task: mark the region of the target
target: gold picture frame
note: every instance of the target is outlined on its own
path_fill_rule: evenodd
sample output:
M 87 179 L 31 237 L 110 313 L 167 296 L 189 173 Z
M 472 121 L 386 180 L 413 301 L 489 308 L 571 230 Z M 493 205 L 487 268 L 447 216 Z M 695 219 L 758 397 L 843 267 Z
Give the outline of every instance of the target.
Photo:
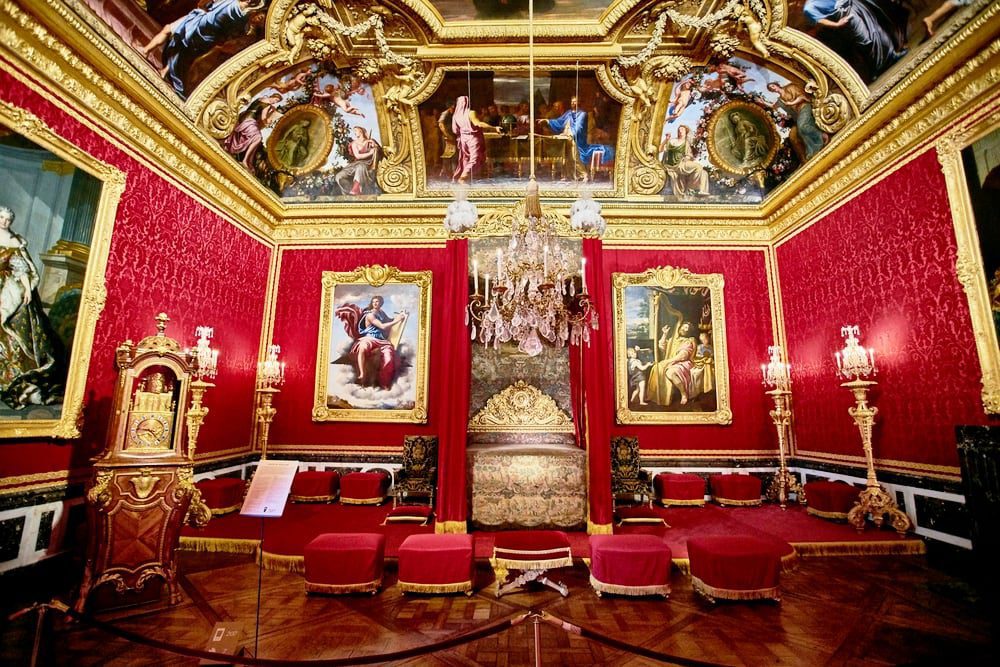
M 614 335 L 616 416 L 619 424 L 728 424 L 732 422 L 723 292 L 724 280 L 722 274 L 695 274 L 684 268 L 661 266 L 636 274 L 612 273 Z
M 330 126 L 330 118 L 324 110 L 317 106 L 309 104 L 304 104 L 295 107 L 283 115 L 276 125 L 268 140 L 267 151 L 268 159 L 277 171 L 299 176 L 315 170 L 325 162 L 333 146 L 333 132 Z
M 955 233 L 957 250 L 956 272 L 967 298 L 972 328 L 981 369 L 981 398 L 985 414 L 1000 414 L 1000 345 L 992 311 L 991 298 L 968 181 L 968 175 L 964 166 L 962 153 L 990 135 L 1000 130 L 1000 113 L 995 112 L 986 118 L 972 119 L 952 130 L 937 143 L 937 153 L 945 179 Z
M 314 403 L 312 415 L 313 421 L 359 421 L 427 423 L 428 368 L 432 271 L 404 272 L 395 267 L 384 265 L 360 266 L 352 272 L 324 271 Z M 390 316 L 384 309 L 396 311 Z
M 773 120 L 764 108 L 752 103 L 740 100 L 733 100 L 724 104 L 713 112 L 708 121 L 707 140 L 709 155 L 713 164 L 727 172 L 744 176 L 767 168 L 773 160 L 780 146 L 781 141 Z
M 71 167 L 87 174 L 101 184 L 91 225 L 90 246 L 60 241 L 51 249 L 45 247 L 44 252 L 65 257 L 68 263 L 85 263 L 82 282 L 73 284 L 81 289 L 71 346 L 67 346 L 65 387 L 58 417 L 46 418 L 0 419 L 0 438 L 50 437 L 71 439 L 80 437 L 83 418 L 83 404 L 96 325 L 106 301 L 105 274 L 113 228 L 119 202 L 125 187 L 126 177 L 121 171 L 92 157 L 58 135 L 34 114 L 0 100 L 0 124 L 49 152 L 57 159 L 43 165 L 43 170 Z M 19 221 L 15 210 L 15 232 Z M 39 300 L 37 289 L 32 300 Z

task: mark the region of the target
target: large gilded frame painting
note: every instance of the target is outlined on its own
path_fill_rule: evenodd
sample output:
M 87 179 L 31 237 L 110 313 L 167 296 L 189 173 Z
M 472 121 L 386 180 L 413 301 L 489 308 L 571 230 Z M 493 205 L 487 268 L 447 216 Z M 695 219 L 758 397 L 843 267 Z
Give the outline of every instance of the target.
M 938 143 L 937 152 L 945 176 L 956 237 L 957 249 L 956 273 L 968 300 L 971 322 L 982 373 L 982 402 L 986 414 L 1000 414 L 1000 290 L 1000 251 L 996 201 L 1000 187 L 1000 113 L 995 113 L 978 122 L 974 119 L 950 132 Z
M 427 423 L 428 348 L 429 346 L 432 271 L 404 272 L 395 267 L 383 265 L 360 266 L 352 272 L 324 271 L 313 417 L 313 421 L 358 421 Z
M 80 436 L 85 391 L 96 324 L 105 302 L 104 276 L 118 203 L 125 186 L 125 174 L 91 157 L 53 132 L 45 123 L 31 113 L 0 100 L 0 162 L 4 182 L 0 204 L 13 212 L 9 238 L 0 243 L 0 309 L 5 326 L 0 333 L 0 438 L 42 437 L 75 438 Z
M 723 294 L 724 281 L 722 274 L 693 274 L 688 269 L 665 266 L 648 269 L 640 274 L 616 273 L 612 274 L 614 322 L 615 388 L 617 422 L 624 424 L 728 424 L 732 422 Z

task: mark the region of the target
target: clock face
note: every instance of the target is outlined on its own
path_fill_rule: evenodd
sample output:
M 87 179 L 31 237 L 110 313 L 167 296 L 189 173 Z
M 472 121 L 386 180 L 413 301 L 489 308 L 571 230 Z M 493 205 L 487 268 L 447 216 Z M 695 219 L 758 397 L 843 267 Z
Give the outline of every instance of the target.
M 169 434 L 169 426 L 166 418 L 158 414 L 134 414 L 130 430 L 130 440 L 133 446 L 143 448 L 164 448 Z

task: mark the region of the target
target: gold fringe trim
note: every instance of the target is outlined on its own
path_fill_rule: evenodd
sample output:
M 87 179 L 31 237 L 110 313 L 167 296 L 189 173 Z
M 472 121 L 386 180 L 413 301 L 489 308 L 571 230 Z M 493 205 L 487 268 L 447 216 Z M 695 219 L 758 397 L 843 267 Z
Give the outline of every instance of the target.
M 613 526 L 611 523 L 605 524 L 598 524 L 593 522 L 588 519 L 587 526 L 587 531 L 588 535 L 613 534 Z
M 842 556 L 871 556 L 894 555 L 926 555 L 926 544 L 921 540 L 909 539 L 894 541 L 846 542 L 815 542 L 797 543 L 793 545 L 798 553 L 803 557 Z
M 617 525 L 622 526 L 620 525 L 632 523 L 641 524 L 641 523 L 656 524 L 661 523 L 669 528 L 669 525 L 666 521 L 660 517 L 635 517 L 633 518 L 628 518 L 620 519 Z
M 676 558 L 672 560 L 673 564 L 677 567 L 680 572 L 685 575 L 690 575 L 690 562 L 688 558 Z
M 604 593 L 638 596 L 647 595 L 661 595 L 667 598 L 671 592 L 671 588 L 669 584 L 655 585 L 633 586 L 604 583 L 598 580 L 592 575 L 590 577 L 590 583 L 595 590 Z
M 705 502 L 704 498 L 700 499 L 689 499 L 685 500 L 679 499 L 669 499 L 661 498 L 660 502 L 664 507 L 668 507 L 672 505 L 683 506 L 704 506 Z
M 219 516 L 227 514 L 232 512 L 237 511 L 242 507 L 242 503 L 222 508 L 214 508 L 210 510 L 213 516 Z
M 246 554 L 255 554 L 259 548 L 260 540 L 250 539 L 215 538 L 191 536 L 180 536 L 179 549 L 198 552 Z
M 387 496 L 381 496 L 381 497 L 362 499 L 358 499 L 345 497 L 341 497 L 341 504 L 354 504 L 361 505 L 363 504 L 378 505 L 385 501 Z
M 353 584 L 324 584 L 305 581 L 305 588 L 307 592 L 319 593 L 338 594 L 361 592 L 376 592 L 380 587 L 382 582 L 381 578 L 368 582 Z
M 336 495 L 311 496 L 295 495 L 289 495 L 289 500 L 293 502 L 333 502 L 337 497 Z
M 742 506 L 758 506 L 762 504 L 762 499 L 750 500 L 746 500 L 728 499 L 713 495 L 713 500 L 721 505 Z
M 473 590 L 473 584 L 471 580 L 460 582 L 445 584 L 430 584 L 406 582 L 400 580 L 398 582 L 400 589 L 404 592 L 429 593 L 433 594 L 463 592 L 471 594 Z
M 791 572 L 798 568 L 800 560 L 798 552 L 793 547 L 793 551 L 791 553 L 783 555 L 781 558 L 781 566 L 783 572 Z
M 772 599 L 780 602 L 780 588 L 776 586 L 768 588 L 751 590 L 736 590 L 717 588 L 706 584 L 700 579 L 692 575 L 691 579 L 694 590 L 708 597 L 733 600 L 743 600 Z
M 564 567 L 572 567 L 573 564 L 571 555 L 565 557 L 546 560 L 533 560 L 535 561 L 510 559 L 495 557 L 491 559 L 494 563 L 494 569 L 498 566 L 511 570 L 543 570 Z
M 387 515 L 383 522 L 379 525 L 385 526 L 389 523 L 418 522 L 420 526 L 427 526 L 432 517 L 433 516 L 406 516 L 402 515 L 392 516 Z
M 304 572 L 304 556 L 273 554 L 259 550 L 257 562 L 262 564 L 263 568 L 269 570 L 303 574 Z
M 468 530 L 466 521 L 438 521 L 435 525 L 435 533 L 440 534 L 466 534 Z
M 807 513 L 819 517 L 826 519 L 837 519 L 846 520 L 848 517 L 848 513 L 844 512 L 823 511 L 810 506 L 807 509 Z

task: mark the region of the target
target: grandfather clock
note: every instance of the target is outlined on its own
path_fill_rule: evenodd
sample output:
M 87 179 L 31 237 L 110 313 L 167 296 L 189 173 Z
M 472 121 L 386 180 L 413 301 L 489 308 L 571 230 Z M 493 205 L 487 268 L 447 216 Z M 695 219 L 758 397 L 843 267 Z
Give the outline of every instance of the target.
M 89 531 L 88 556 L 76 609 L 82 611 L 91 590 L 106 583 L 113 584 L 117 592 L 140 591 L 153 576 L 165 580 L 171 605 L 181 601 L 177 584 L 175 552 L 184 521 L 203 527 L 212 515 L 193 484 L 192 433 L 185 448 L 184 428 L 189 390 L 198 370 L 198 358 L 164 333 L 169 318 L 163 312 L 156 317 L 157 333 L 141 340 L 137 345 L 128 339 L 116 349 L 116 363 L 119 370 L 106 449 L 93 463 L 95 476 L 87 492 Z

